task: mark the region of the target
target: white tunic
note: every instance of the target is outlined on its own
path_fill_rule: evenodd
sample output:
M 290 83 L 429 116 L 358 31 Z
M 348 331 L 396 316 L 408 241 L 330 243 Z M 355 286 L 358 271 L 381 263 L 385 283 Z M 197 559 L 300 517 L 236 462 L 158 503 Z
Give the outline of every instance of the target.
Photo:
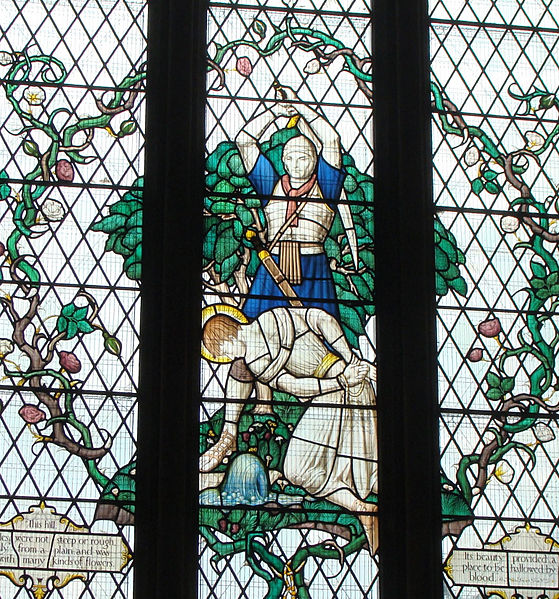
M 316 249 L 301 247 L 301 253 L 315 253 L 324 251 L 322 247 L 334 220 L 335 214 L 327 204 L 315 200 L 319 198 L 323 198 L 317 182 L 308 194 L 309 200 L 298 215 L 298 225 L 288 227 L 281 236 L 281 241 L 295 241 L 316 244 Z M 277 233 L 286 221 L 286 216 L 289 199 L 272 199 L 266 205 L 264 209 L 268 231 L 268 240 L 271 241 L 275 239 Z M 273 194 L 280 196 L 284 194 L 280 181 L 274 189 Z M 298 204 L 304 202 L 307 198 L 293 198 Z M 275 246 L 273 253 L 278 253 L 278 246 Z

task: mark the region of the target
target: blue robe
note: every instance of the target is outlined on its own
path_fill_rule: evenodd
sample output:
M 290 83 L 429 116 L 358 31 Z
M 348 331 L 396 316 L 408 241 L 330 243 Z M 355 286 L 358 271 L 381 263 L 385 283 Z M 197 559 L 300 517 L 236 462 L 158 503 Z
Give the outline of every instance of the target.
M 305 306 L 322 308 L 338 320 L 340 318 L 333 278 L 325 253 L 317 254 L 301 254 L 302 283 L 298 285 L 291 285 Z M 264 266 L 260 265 L 257 270 L 243 311 L 248 318 L 255 318 L 266 310 L 279 306 L 290 306 L 289 302 L 285 297 Z M 317 163 L 317 182 L 325 203 L 332 208 L 340 198 L 345 172 L 330 165 L 320 156 Z M 266 198 L 272 194 L 280 178 L 269 159 L 261 154 L 248 177 L 258 194 L 263 198 L 262 203 L 264 207 L 267 202 Z M 271 255 L 275 262 L 279 264 L 279 256 Z

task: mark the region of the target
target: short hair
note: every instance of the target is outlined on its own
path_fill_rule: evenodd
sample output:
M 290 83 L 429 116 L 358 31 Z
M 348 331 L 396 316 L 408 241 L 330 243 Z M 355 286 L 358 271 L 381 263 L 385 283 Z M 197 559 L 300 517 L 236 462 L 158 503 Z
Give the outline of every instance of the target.
M 288 152 L 298 151 L 310 155 L 315 162 L 317 159 L 317 149 L 315 145 L 312 140 L 307 137 L 303 135 L 298 135 L 293 137 L 287 141 L 283 148 L 282 157 Z
M 203 328 L 202 337 L 203 344 L 208 351 L 216 358 L 221 355 L 221 351 L 222 343 L 236 337 L 242 325 L 236 320 L 224 314 L 219 314 L 208 319 Z

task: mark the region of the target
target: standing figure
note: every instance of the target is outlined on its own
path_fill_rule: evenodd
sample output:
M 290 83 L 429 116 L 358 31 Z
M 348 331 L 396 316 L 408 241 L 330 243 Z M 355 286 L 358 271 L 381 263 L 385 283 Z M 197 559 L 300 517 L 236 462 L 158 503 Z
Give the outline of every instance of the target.
M 219 441 L 200 457 L 200 472 L 209 472 L 219 465 L 236 448 L 237 428 L 242 409 L 251 395 L 256 383 L 260 382 L 275 390 L 289 393 L 309 406 L 293 431 L 285 457 L 283 468 L 286 479 L 303 488 L 313 497 L 322 497 L 352 512 L 358 512 L 372 552 L 376 551 L 376 505 L 364 501 L 370 493 L 377 491 L 377 446 L 375 397 L 370 378 L 375 379 L 373 366 L 353 354 L 338 322 L 324 310 L 313 308 L 275 308 L 262 313 L 253 323 L 233 316 L 230 306 L 224 306 L 225 314 L 219 312 L 219 305 L 206 308 L 202 350 L 204 357 L 217 362 L 232 362 L 227 378 L 225 420 Z
M 339 319 L 334 282 L 325 253 L 324 244 L 338 210 L 344 226 L 355 267 L 358 263 L 357 240 L 350 208 L 347 204 L 340 203 L 345 175 L 342 165 L 340 137 L 327 121 L 304 103 L 296 102 L 296 96 L 292 89 L 278 87 L 277 91 L 285 98 L 254 118 L 237 136 L 236 143 L 249 179 L 261 198 L 264 209 L 266 238 L 262 240 L 283 274 L 304 305 L 320 307 Z M 248 318 L 253 318 L 268 309 L 289 303 L 266 268 L 261 264 L 255 275 L 249 297 L 242 310 Z M 271 124 L 283 117 L 297 118 L 297 127 L 300 134 L 290 139 L 283 148 L 282 161 L 285 174 L 281 177 L 275 166 L 262 152 L 259 144 Z

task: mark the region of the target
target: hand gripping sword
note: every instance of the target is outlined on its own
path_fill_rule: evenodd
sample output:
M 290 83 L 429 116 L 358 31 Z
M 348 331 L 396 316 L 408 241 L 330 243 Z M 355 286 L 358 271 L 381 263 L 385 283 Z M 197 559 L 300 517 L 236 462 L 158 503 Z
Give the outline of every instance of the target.
M 249 229 L 246 233 L 246 238 L 250 241 L 257 252 L 257 254 L 263 265 L 269 273 L 278 287 L 289 302 L 292 307 L 304 307 L 293 288 L 286 278 L 284 274 L 273 259 L 269 251 L 264 245 L 255 231 Z

